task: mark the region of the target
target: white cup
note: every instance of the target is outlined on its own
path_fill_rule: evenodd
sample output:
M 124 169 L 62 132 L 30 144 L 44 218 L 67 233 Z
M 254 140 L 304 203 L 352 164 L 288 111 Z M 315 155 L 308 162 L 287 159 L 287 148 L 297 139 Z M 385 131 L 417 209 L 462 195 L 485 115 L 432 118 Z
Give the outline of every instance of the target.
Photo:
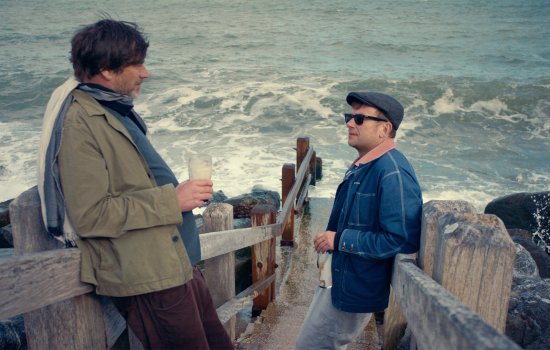
M 332 256 L 332 252 L 326 252 L 324 253 L 318 253 L 318 264 L 320 277 L 319 278 L 319 283 L 320 287 L 325 288 L 332 288 L 332 274 L 331 270 Z
M 212 156 L 205 154 L 194 154 L 189 157 L 188 163 L 189 175 L 189 179 L 211 179 L 212 171 Z

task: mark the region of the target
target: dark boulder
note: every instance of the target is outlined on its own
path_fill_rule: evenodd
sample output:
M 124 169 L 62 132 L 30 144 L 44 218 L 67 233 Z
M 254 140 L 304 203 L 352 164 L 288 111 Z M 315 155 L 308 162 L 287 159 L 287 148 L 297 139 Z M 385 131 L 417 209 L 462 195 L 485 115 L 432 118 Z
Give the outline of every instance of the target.
M 550 244 L 550 191 L 545 192 L 529 193 L 518 193 L 498 198 L 490 202 L 483 211 L 487 214 L 493 214 L 498 216 L 504 223 L 507 229 L 523 229 L 533 233 L 533 240 L 540 246 L 547 249 Z
M 9 204 L 11 203 L 12 199 L 8 200 L 0 203 L 0 227 L 6 226 L 6 225 L 10 224 L 9 211 Z
M 513 237 L 513 241 L 523 246 L 529 253 L 532 258 L 535 262 L 539 272 L 540 278 L 550 278 L 550 256 L 540 247 L 536 245 L 533 241 L 528 238 L 520 237 Z
M 243 218 L 250 217 L 250 213 L 253 207 L 258 204 L 269 204 L 274 206 L 277 211 L 280 207 L 281 198 L 278 192 L 254 187 L 250 193 L 245 194 L 230 198 L 224 201 L 224 202 L 232 205 L 233 207 L 234 218 Z
M 524 276 L 536 278 L 540 278 L 539 271 L 536 263 L 527 250 L 519 243 L 515 243 L 516 249 L 516 257 L 513 272 L 514 277 L 520 276 Z
M 490 202 L 483 211 L 487 214 L 495 214 L 502 220 L 508 229 L 512 229 L 517 228 L 526 230 L 533 233 L 541 228 L 548 228 L 550 217 L 547 216 L 550 214 L 550 190 L 549 192 L 529 193 L 517 193 L 498 198 Z M 537 216 L 543 216 L 547 214 L 545 220 L 537 220 Z
M 548 343 L 548 338 L 544 339 L 547 335 L 550 328 L 550 296 L 550 279 L 543 279 L 519 275 L 515 275 L 510 300 L 505 334 L 518 344 L 524 348 L 533 349 L 542 349 L 546 348 L 537 346 Z
M 0 248 L 13 248 L 13 239 L 11 225 L 6 225 L 8 226 L 0 227 Z
M 10 319 L 0 320 L 0 349 L 13 350 L 20 350 L 27 349 L 27 345 L 24 325 L 23 316 L 17 316 Z

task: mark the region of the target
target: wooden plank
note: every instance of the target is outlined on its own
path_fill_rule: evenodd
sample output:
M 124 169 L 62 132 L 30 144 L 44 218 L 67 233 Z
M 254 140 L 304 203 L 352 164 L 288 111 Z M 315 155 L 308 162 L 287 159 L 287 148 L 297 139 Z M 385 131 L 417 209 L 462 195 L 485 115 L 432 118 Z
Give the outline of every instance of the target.
M 205 260 L 205 278 L 212 296 L 214 307 L 218 307 L 235 296 L 235 255 L 234 250 L 230 252 Z M 233 228 L 233 209 L 232 205 L 225 203 L 211 203 L 203 213 L 204 230 L 207 232 L 226 230 Z M 228 320 L 224 325 L 231 339 L 235 339 L 235 330 L 236 320 L 234 316 Z
M 64 300 L 24 314 L 27 342 L 29 348 L 79 349 L 106 348 L 109 343 L 101 305 L 95 295 L 88 293 Z M 10 203 L 10 213 L 15 253 L 18 255 L 58 248 L 63 245 L 45 232 L 41 215 L 40 204 L 37 189 L 34 187 L 24 192 Z M 70 270 L 68 275 L 69 283 L 65 281 L 56 285 L 54 289 L 62 293 L 64 288 L 71 290 L 77 286 L 71 285 L 79 275 L 80 259 L 72 259 L 67 260 L 74 265 L 66 267 Z M 26 302 L 33 303 L 32 299 L 41 299 L 43 294 L 53 295 L 52 290 L 40 289 L 37 285 L 20 292 L 33 294 L 29 297 L 24 298 Z M 50 268 L 55 271 L 59 271 L 57 267 L 52 267 L 50 261 L 44 261 L 44 268 Z M 68 249 L 67 251 L 80 255 L 80 251 Z
M 0 274 L 1 278 L 0 289 L 0 319 L 8 318 L 34 310 L 73 297 L 92 292 L 94 288 L 90 285 L 82 283 L 79 278 L 80 270 L 80 251 L 76 249 L 62 249 L 30 254 L 21 256 L 4 257 L 0 259 Z
M 290 210 L 294 210 L 294 203 L 309 168 L 308 164 L 314 152 L 312 148 L 310 148 L 307 153 L 303 161 L 304 166 L 301 166 L 298 171 L 296 177 L 294 184 L 291 190 L 288 195 L 289 200 L 285 201 L 282 209 L 277 218 L 277 223 L 281 224 L 287 222 L 288 217 L 290 213 Z
M 488 350 L 500 349 L 517 350 L 521 349 L 518 345 L 488 324 L 455 298 L 445 289 L 429 277 L 410 260 L 403 259 L 399 254 L 393 269 L 392 283 L 396 297 L 420 348 L 421 349 L 465 349 Z
M 474 213 L 475 209 L 469 202 L 463 201 L 432 200 L 423 204 L 422 215 L 421 238 L 420 247 L 418 255 L 418 259 L 419 267 L 427 274 L 431 277 L 433 274 L 434 261 L 436 253 L 436 249 L 439 239 L 439 234 L 437 222 L 438 218 L 447 213 L 454 212 L 467 212 Z
M 302 191 L 300 194 L 299 198 L 297 199 L 296 206 L 296 210 L 302 210 L 304 202 L 306 199 L 308 195 L 309 186 L 308 188 L 307 184 L 311 181 L 312 177 L 309 173 L 304 183 L 306 185 L 302 187 Z
M 294 199 L 289 197 L 288 196 L 292 189 L 295 183 L 295 170 L 296 168 L 294 164 L 284 164 L 282 170 L 282 199 L 283 207 L 289 208 L 288 219 L 287 221 L 283 221 L 283 230 L 281 240 L 281 246 L 293 246 L 294 242 L 294 218 L 295 212 L 293 207 Z M 286 217 L 287 215 L 283 212 L 281 215 Z M 286 205 L 287 201 L 292 202 L 288 205 Z
M 407 322 L 400 308 L 394 292 L 393 287 L 391 287 L 390 292 L 389 304 L 384 315 L 383 339 L 384 349 L 387 350 L 393 350 L 399 345 L 406 329 Z M 405 258 L 415 260 L 416 258 L 416 254 L 409 254 L 402 257 Z
M 231 317 L 237 314 L 241 310 L 249 303 L 251 299 L 255 298 L 261 291 L 271 286 L 274 281 L 275 283 L 276 275 L 274 274 L 265 279 L 256 283 L 255 283 L 244 290 L 233 298 L 217 308 L 217 313 L 222 323 L 227 321 Z
M 280 235 L 282 231 L 282 224 L 273 224 L 265 226 L 239 229 L 227 230 L 217 232 L 205 233 L 199 236 L 201 244 L 201 254 L 203 260 L 209 259 L 213 257 L 241 249 Z
M 252 282 L 255 283 L 275 273 L 275 238 L 254 245 L 252 248 Z M 273 223 L 276 219 L 276 209 L 271 205 L 260 204 L 255 206 L 251 212 L 251 220 L 254 227 Z M 274 298 L 275 287 L 274 285 L 262 292 L 254 299 L 253 306 L 253 315 L 258 314 L 261 310 L 265 309 Z
M 505 330 L 509 299 L 511 291 L 513 267 L 516 253 L 514 244 L 501 220 L 493 215 L 454 212 L 443 215 L 438 221 L 439 238 L 436 253 L 433 278 L 464 304 L 477 313 L 488 323 L 501 332 Z

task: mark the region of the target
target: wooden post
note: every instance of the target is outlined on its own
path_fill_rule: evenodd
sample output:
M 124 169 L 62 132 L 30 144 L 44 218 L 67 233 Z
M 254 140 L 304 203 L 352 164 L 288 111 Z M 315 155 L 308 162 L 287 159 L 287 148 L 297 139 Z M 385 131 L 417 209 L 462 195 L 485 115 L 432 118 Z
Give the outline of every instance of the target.
M 216 308 L 222 305 L 235 296 L 235 256 L 234 251 L 205 260 L 205 278 L 209 287 Z M 232 205 L 225 203 L 210 203 L 203 214 L 204 232 L 213 232 L 229 230 L 233 229 L 233 209 Z M 235 331 L 236 319 L 234 315 L 224 326 L 232 339 L 235 339 Z
M 401 310 L 396 298 L 396 297 L 393 285 L 390 290 L 389 305 L 385 312 L 384 317 L 383 338 L 384 350 L 391 350 L 396 349 L 405 333 L 407 321 Z M 411 254 L 409 255 L 402 255 L 402 258 L 415 259 L 416 254 Z
M 292 188 L 295 182 L 295 165 L 293 164 L 287 163 L 283 165 L 282 172 L 282 199 L 283 207 L 286 202 L 288 195 Z M 295 214 L 294 205 L 292 205 L 290 211 L 287 221 L 283 225 L 283 230 L 281 240 L 280 242 L 281 246 L 293 246 L 294 242 L 294 216 Z
M 275 237 L 252 246 L 252 284 L 256 283 L 274 274 L 276 261 L 275 250 Z M 276 217 L 277 211 L 272 205 L 262 204 L 258 204 L 251 210 L 251 223 L 253 227 L 272 224 L 276 222 Z M 256 297 L 253 301 L 253 315 L 259 315 L 263 309 L 266 309 L 269 303 L 275 299 L 275 280 L 271 285 Z
M 500 332 L 504 334 L 512 281 L 512 275 L 515 258 L 515 246 L 501 220 L 493 215 L 453 212 L 444 215 L 438 219 L 439 238 L 436 250 L 433 274 L 433 279 L 444 287 L 459 300 Z
M 475 212 L 474 206 L 464 201 L 442 201 L 433 200 L 423 204 L 420 248 L 418 254 L 418 265 L 430 278 L 432 274 L 435 252 L 438 239 L 437 220 L 441 215 L 451 212 Z M 395 349 L 399 344 L 404 334 L 407 325 L 407 321 L 403 315 L 399 306 L 395 298 L 393 286 L 390 293 L 390 302 L 384 318 L 384 333 L 383 338 L 384 348 L 388 350 Z M 414 256 L 408 256 L 408 258 L 414 259 Z
M 318 157 L 316 159 L 316 173 L 315 171 L 316 178 L 317 180 L 321 180 L 323 176 L 322 167 L 322 158 Z
M 432 200 L 423 204 L 422 217 L 421 238 L 420 247 L 418 255 L 418 265 L 428 276 L 432 277 L 433 273 L 434 261 L 436 253 L 436 247 L 439 241 L 438 220 L 444 214 L 453 212 L 466 213 L 475 213 L 475 209 L 469 202 L 463 201 L 454 201 Z
M 300 137 L 297 139 L 296 160 L 296 171 L 299 171 L 302 162 L 306 155 L 309 148 L 309 137 Z
M 124 328 L 124 325 L 117 334 L 108 334 L 110 327 L 105 325 L 104 315 L 100 300 L 93 294 L 86 294 L 66 300 L 24 314 L 25 330 L 29 349 L 84 349 L 103 348 L 112 346 Z M 33 187 L 23 193 L 10 204 L 10 213 L 14 243 L 14 254 L 19 255 L 64 247 L 61 243 L 53 238 L 43 229 L 43 224 L 37 188 Z M 122 318 L 118 313 L 118 318 Z
M 316 184 L 317 177 L 316 172 L 317 168 L 316 163 L 317 159 L 316 155 L 316 151 L 313 151 L 309 166 L 309 171 L 312 175 L 311 178 L 310 185 L 315 186 Z

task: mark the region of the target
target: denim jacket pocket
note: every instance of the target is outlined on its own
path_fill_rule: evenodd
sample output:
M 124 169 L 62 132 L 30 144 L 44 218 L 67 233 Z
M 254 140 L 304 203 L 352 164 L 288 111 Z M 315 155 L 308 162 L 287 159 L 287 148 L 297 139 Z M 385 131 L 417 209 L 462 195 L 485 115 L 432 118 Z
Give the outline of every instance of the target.
M 357 192 L 355 196 L 353 206 L 352 206 L 349 220 L 349 224 L 355 226 L 359 228 L 364 228 L 369 226 L 373 226 L 369 219 L 373 216 L 368 212 L 374 210 L 375 210 L 376 193 L 363 193 Z

